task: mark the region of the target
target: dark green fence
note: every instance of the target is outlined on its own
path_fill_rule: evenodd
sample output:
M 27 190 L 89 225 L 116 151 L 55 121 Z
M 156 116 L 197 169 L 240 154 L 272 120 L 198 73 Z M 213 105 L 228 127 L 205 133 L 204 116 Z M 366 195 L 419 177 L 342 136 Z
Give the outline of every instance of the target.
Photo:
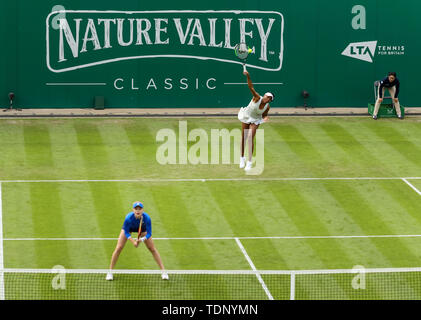
M 401 82 L 400 102 L 406 106 L 419 106 L 416 87 L 421 49 L 419 14 L 421 3 L 417 0 L 392 1 L 388 0 L 329 1 L 325 0 L 244 1 L 230 2 L 219 0 L 204 3 L 196 1 L 160 2 L 92 0 L 88 1 L 63 0 L 59 2 L 47 0 L 40 1 L 18 0 L 0 2 L 0 33 L 2 46 L 0 64 L 0 106 L 8 106 L 8 92 L 16 93 L 15 104 L 23 108 L 76 108 L 93 107 L 95 97 L 104 97 L 105 107 L 192 107 L 240 107 L 246 105 L 250 98 L 240 63 L 233 54 L 233 45 L 244 40 L 254 50 L 246 62 L 258 93 L 274 92 L 276 96 L 273 107 L 291 107 L 303 105 L 302 90 L 309 91 L 308 105 L 316 107 L 366 107 L 373 99 L 373 82 L 385 76 L 388 71 L 396 71 Z

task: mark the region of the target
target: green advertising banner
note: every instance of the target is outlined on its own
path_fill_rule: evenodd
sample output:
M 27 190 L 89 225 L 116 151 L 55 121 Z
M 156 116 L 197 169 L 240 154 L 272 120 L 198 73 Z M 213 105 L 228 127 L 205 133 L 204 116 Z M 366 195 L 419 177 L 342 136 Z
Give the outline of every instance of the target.
M 247 105 L 250 98 L 241 62 L 234 54 L 234 45 L 244 41 L 251 50 L 246 63 L 256 90 L 262 94 L 269 90 L 276 95 L 273 107 L 294 107 L 303 105 L 302 90 L 310 93 L 307 103 L 314 107 L 365 107 L 374 100 L 373 82 L 385 77 L 388 71 L 396 71 L 401 82 L 400 102 L 406 106 L 420 106 L 414 94 L 418 65 L 418 54 L 421 50 L 420 28 L 417 18 L 421 3 L 416 0 L 393 1 L 389 0 L 379 1 L 371 0 L 331 2 L 326 0 L 280 1 L 213 1 L 207 4 L 190 1 L 168 2 L 127 1 L 120 3 L 104 0 L 76 1 L 64 0 L 59 2 L 47 0 L 40 2 L 20 0 L 0 3 L 0 35 L 3 46 L 0 62 L 0 102 L 5 108 L 8 104 L 8 92 L 15 92 L 15 104 L 22 108 L 86 108 L 93 107 L 95 97 L 104 97 L 105 107 L 112 108 L 212 108 L 239 107 Z

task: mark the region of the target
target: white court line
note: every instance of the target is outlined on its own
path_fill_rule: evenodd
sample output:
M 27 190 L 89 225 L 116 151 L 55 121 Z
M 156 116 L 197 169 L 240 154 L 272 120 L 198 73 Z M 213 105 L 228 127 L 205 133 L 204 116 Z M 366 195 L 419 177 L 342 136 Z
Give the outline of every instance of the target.
M 403 181 L 408 185 L 416 192 L 419 194 L 417 195 L 421 195 L 421 192 L 414 186 L 408 181 L 407 180 L 406 178 L 402 178 Z
M 270 178 L 191 178 L 169 179 L 154 178 L 134 179 L 59 179 L 55 180 L 51 179 L 41 180 L 1 180 L 0 183 L 62 183 L 73 182 L 78 183 L 85 182 L 202 182 L 225 181 L 310 181 L 333 180 L 405 180 L 416 180 L 421 179 L 421 177 L 335 177 L 295 178 L 281 178 L 274 177 Z
M 270 300 L 274 300 L 274 299 L 266 285 L 255 266 L 251 259 L 247 253 L 244 247 L 241 242 L 238 238 L 235 238 L 235 240 L 240 249 L 248 262 L 250 266 L 255 273 L 257 278 L 269 299 Z
M 5 300 L 4 275 L 3 271 L 4 269 L 3 247 L 3 232 L 2 211 L 2 186 L 0 182 L 0 300 Z
M 105 86 L 108 84 L 104 83 L 46 83 L 46 86 Z
M 164 237 L 152 238 L 155 240 L 234 240 L 238 239 L 243 240 L 275 239 L 338 239 L 373 238 L 416 238 L 421 237 L 421 235 L 335 235 L 331 236 L 266 236 L 230 237 Z M 64 238 L 53 237 L 49 238 L 4 238 L 3 241 L 105 241 L 110 240 L 115 241 L 119 238 L 90 238 L 86 237 L 74 238 Z
M 283 85 L 283 83 L 252 83 L 255 85 Z M 248 85 L 248 83 L 224 83 L 224 85 Z

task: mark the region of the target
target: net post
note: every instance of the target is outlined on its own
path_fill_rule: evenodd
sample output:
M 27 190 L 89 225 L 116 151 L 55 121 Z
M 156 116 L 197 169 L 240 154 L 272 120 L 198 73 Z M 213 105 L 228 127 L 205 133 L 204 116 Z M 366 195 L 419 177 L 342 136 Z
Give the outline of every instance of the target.
M 4 273 L 4 267 L 3 248 L 3 229 L 2 210 L 2 206 L 3 208 L 2 201 L 2 185 L 0 181 L 0 300 L 5 300 L 5 289 L 4 278 L 5 280 Z
M 295 272 L 291 272 L 290 277 L 290 300 L 295 300 L 295 274 L 296 276 Z

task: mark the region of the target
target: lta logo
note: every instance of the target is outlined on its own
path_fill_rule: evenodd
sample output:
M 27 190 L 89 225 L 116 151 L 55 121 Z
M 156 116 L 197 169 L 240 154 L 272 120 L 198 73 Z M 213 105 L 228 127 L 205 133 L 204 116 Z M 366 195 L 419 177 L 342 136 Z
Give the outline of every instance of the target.
M 377 45 L 377 41 L 370 41 L 366 42 L 350 43 L 347 47 L 342 53 L 342 55 L 357 59 L 371 63 L 373 62 L 373 58 L 374 58 Z

